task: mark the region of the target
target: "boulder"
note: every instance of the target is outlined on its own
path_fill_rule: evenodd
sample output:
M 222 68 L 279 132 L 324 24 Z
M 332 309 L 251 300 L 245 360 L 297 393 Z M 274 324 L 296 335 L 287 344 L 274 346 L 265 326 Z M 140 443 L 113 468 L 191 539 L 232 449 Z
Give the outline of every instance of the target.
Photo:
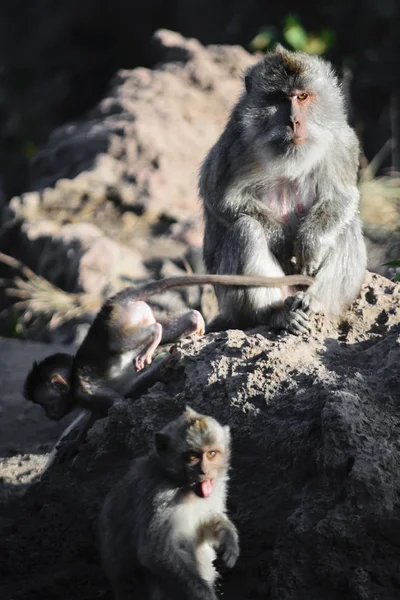
M 400 448 L 400 286 L 380 276 L 369 274 L 359 298 L 337 324 L 317 315 L 313 320 L 313 334 L 308 338 L 273 333 L 262 327 L 247 331 L 231 330 L 182 341 L 172 351 L 171 365 L 163 382 L 156 383 L 141 399 L 116 406 L 105 419 L 96 423 L 72 464 L 55 464 L 18 502 L 8 506 L 0 542 L 1 598 L 18 600 L 51 597 L 58 599 L 112 597 L 100 566 L 96 542 L 96 518 L 105 493 L 126 470 L 130 460 L 146 451 L 155 432 L 189 405 L 230 425 L 233 439 L 232 467 L 229 498 L 229 511 L 240 532 L 241 556 L 234 570 L 224 577 L 220 587 L 221 597 L 237 600 L 260 598 L 278 600 L 398 599 L 400 591 L 399 562 Z

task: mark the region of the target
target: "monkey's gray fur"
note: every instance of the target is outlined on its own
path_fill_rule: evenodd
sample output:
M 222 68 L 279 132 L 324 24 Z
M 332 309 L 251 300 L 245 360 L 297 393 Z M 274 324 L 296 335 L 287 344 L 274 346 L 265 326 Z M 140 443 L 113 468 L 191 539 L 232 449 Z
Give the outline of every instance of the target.
M 232 568 L 239 554 L 238 538 L 236 528 L 226 515 L 226 501 L 230 448 L 229 427 L 223 427 L 214 419 L 187 408 L 185 413 L 165 427 L 155 438 L 156 450 L 134 462 L 132 468 L 107 496 L 101 513 L 99 529 L 102 561 L 117 600 L 127 600 L 136 597 L 142 600 L 216 600 L 214 584 L 217 575 L 213 562 L 217 558 L 225 567 Z M 211 492 L 203 497 L 195 493 L 199 486 L 207 485 L 213 483 Z M 207 462 L 206 456 L 211 448 L 216 451 L 216 457 Z M 193 465 L 190 461 L 194 455 L 204 457 Z
M 315 56 L 290 52 L 279 47 L 249 69 L 245 78 L 246 88 L 235 106 L 224 131 L 207 156 L 201 168 L 199 187 L 204 206 L 205 227 L 203 252 L 207 270 L 212 273 L 237 274 L 279 275 L 297 272 L 315 277 L 315 282 L 304 292 L 299 292 L 284 306 L 281 292 L 278 288 L 260 289 L 239 289 L 216 287 L 223 327 L 269 323 L 272 327 L 285 328 L 294 333 L 305 332 L 309 329 L 307 310 L 320 311 L 336 317 L 357 297 L 365 274 L 366 254 L 359 216 L 359 193 L 357 187 L 359 147 L 356 135 L 347 123 L 341 89 L 329 63 Z

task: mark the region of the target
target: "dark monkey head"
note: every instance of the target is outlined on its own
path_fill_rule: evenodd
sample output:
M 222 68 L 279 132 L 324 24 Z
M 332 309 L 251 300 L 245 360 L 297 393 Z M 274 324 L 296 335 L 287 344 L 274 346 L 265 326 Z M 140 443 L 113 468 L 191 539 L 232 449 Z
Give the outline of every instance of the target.
M 69 384 L 72 365 L 74 357 L 71 355 L 63 353 L 57 353 L 46 358 L 39 362 L 35 361 L 31 369 L 26 378 L 24 386 L 24 394 L 25 398 L 33 402 L 41 405 L 45 411 L 47 417 L 53 420 L 58 421 L 72 410 L 73 406 L 73 400 L 69 394 L 70 388 Z
M 155 445 L 161 466 L 177 487 L 191 487 L 196 494 L 205 498 L 212 494 L 215 481 L 226 475 L 229 468 L 230 450 L 230 432 L 228 426 L 222 426 L 214 419 L 208 416 L 201 415 L 188 407 L 181 417 L 170 423 L 155 435 Z
M 246 91 L 240 102 L 241 119 L 244 126 L 244 134 L 260 159 L 282 157 L 286 164 L 289 157 L 294 162 L 299 158 L 303 163 L 305 156 L 312 162 L 313 154 L 316 161 L 334 141 L 337 128 L 345 120 L 344 101 L 338 81 L 329 63 L 318 57 L 300 53 L 290 52 L 279 46 L 275 51 L 267 54 L 264 59 L 249 69 L 245 77 Z

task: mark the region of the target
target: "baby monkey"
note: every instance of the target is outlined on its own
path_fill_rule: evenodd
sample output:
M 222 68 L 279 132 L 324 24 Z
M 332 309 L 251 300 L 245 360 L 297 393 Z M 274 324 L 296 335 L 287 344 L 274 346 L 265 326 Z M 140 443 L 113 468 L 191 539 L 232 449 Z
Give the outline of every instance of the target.
M 35 362 L 25 381 L 24 394 L 27 399 L 42 406 L 48 418 L 57 421 L 79 406 L 84 412 L 63 435 L 59 442 L 67 453 L 73 452 L 82 441 L 95 420 L 107 416 L 110 407 L 125 397 L 135 397 L 157 381 L 160 370 L 158 366 L 139 375 L 145 364 L 150 364 L 154 353 L 159 344 L 171 343 L 192 333 L 203 334 L 205 327 L 201 314 L 195 310 L 190 311 L 166 327 L 157 322 L 152 310 L 145 300 L 155 294 L 175 287 L 217 283 L 221 285 L 252 286 L 267 286 L 308 285 L 312 283 L 312 278 L 299 275 L 288 277 L 205 275 L 190 275 L 168 278 L 149 283 L 139 288 L 129 287 L 106 300 L 96 317 L 75 356 L 64 353 L 53 354 L 40 362 Z M 67 443 L 62 440 L 73 428 L 79 431 L 74 439 Z
M 102 562 L 113 589 L 116 600 L 127 600 L 136 597 L 145 600 L 217 600 L 214 584 L 218 576 L 214 561 L 228 568 L 233 568 L 239 555 L 238 531 L 226 515 L 226 502 L 230 449 L 230 427 L 220 425 L 215 419 L 200 414 L 187 407 L 185 413 L 155 434 L 155 450 L 135 461 L 126 476 L 114 487 L 106 498 L 100 517 L 99 527 Z

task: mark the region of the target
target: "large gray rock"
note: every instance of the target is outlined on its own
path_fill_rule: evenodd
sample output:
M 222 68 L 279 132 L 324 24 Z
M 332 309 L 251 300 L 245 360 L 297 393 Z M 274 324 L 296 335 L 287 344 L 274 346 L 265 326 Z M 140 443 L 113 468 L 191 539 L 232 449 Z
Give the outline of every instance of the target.
M 320 600 L 324 599 L 396 600 L 400 593 L 399 559 L 400 447 L 400 287 L 376 275 L 369 275 L 360 298 L 336 326 L 321 317 L 315 318 L 314 332 L 310 339 L 268 333 L 264 327 L 245 332 L 233 330 L 182 342 L 172 353 L 175 358 L 164 383 L 158 383 L 138 401 L 118 406 L 93 428 L 72 465 L 55 465 L 8 513 L 9 523 L 0 540 L 3 582 L 0 597 L 17 600 L 49 597 L 61 599 L 111 597 L 98 562 L 95 531 L 96 516 L 105 493 L 126 469 L 130 458 L 146 451 L 154 432 L 180 413 L 186 404 L 230 424 L 233 437 L 233 459 L 229 500 L 231 516 L 240 530 L 242 555 L 235 569 L 223 580 L 224 599 Z
M 201 211 L 197 193 L 198 169 L 207 152 L 223 129 L 230 110 L 241 89 L 243 71 L 256 59 L 240 47 L 202 46 L 197 40 L 184 38 L 177 33 L 161 30 L 154 35 L 154 52 L 159 62 L 154 70 L 140 67 L 132 70 L 120 70 L 111 82 L 105 97 L 81 119 L 64 125 L 54 130 L 45 145 L 37 151 L 31 161 L 31 191 L 13 198 L 7 208 L 1 212 L 0 221 L 22 220 L 31 224 L 51 219 L 60 224 L 82 222 L 94 223 L 108 236 L 143 253 L 144 258 L 175 256 L 188 245 L 200 245 L 202 241 Z M 35 245 L 24 232 L 19 232 L 14 237 L 16 256 L 35 268 L 38 252 L 34 252 Z

